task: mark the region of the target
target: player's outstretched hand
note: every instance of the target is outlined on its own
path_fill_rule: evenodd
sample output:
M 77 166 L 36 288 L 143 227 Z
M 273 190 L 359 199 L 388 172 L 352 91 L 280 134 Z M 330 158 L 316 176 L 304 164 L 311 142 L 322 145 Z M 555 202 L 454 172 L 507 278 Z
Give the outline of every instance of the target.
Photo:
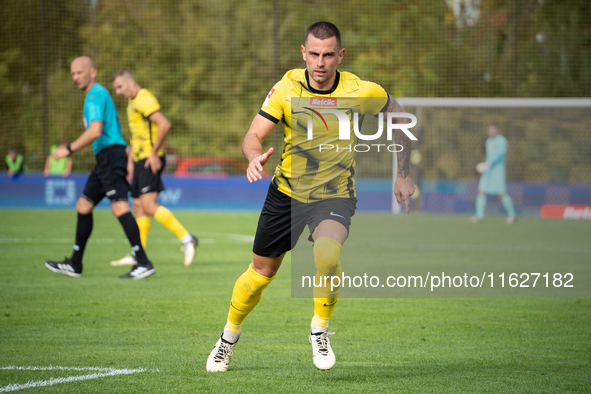
M 263 170 L 263 165 L 265 165 L 275 149 L 271 147 L 267 152 L 253 158 L 250 162 L 248 167 L 246 171 L 247 178 L 250 183 L 255 182 L 262 179 L 261 173 Z
M 152 152 L 148 158 L 147 157 L 145 163 L 144 168 L 146 168 L 150 167 L 155 176 L 162 167 L 162 162 L 157 154 L 153 153 Z
M 403 201 L 405 202 L 406 214 L 410 213 L 410 197 L 415 193 L 415 188 L 411 178 L 410 177 L 402 178 L 398 176 L 395 183 L 394 192 L 396 200 L 400 207 Z

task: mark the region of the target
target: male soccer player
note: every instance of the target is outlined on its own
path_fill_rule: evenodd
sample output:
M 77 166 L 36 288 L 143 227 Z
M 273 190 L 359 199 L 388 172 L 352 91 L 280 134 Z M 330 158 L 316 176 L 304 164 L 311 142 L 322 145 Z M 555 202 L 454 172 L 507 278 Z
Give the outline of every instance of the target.
M 181 250 L 185 253 L 184 265 L 189 266 L 193 261 L 198 240 L 188 232 L 168 209 L 157 203 L 158 194 L 165 189 L 161 179 L 161 174 L 165 166 L 165 158 L 162 146 L 171 127 L 170 123 L 160 110 L 159 102 L 152 93 L 138 84 L 130 71 L 126 69 L 120 69 L 114 75 L 111 81 L 118 95 L 128 100 L 127 114 L 131 137 L 131 146 L 128 152 L 128 181 L 132 181 L 133 210 L 135 214 L 143 247 L 145 248 L 150 227 L 149 216 L 153 217 L 176 235 L 182 244 Z M 135 265 L 135 260 L 131 254 L 119 260 L 111 261 L 111 265 Z
M 129 185 L 126 180 L 127 165 L 126 144 L 122 137 L 120 124 L 115 106 L 107 90 L 96 81 L 97 70 L 91 58 L 84 56 L 75 59 L 71 64 L 71 74 L 76 86 L 86 94 L 83 113 L 83 119 L 86 130 L 74 141 L 67 145 L 61 145 L 51 154 L 55 160 L 59 160 L 88 145 L 92 144 L 97 163 L 88 178 L 82 195 L 76 203 L 78 216 L 74 249 L 72 256 L 60 262 L 46 261 L 45 266 L 54 272 L 77 278 L 81 277 L 83 254 L 93 226 L 93 209 L 105 196 L 110 199 L 113 214 L 117 217 L 130 243 L 138 263 L 132 267 L 131 271 L 119 278 L 142 279 L 155 273 L 155 269 L 147 257 L 141 243 L 138 225 L 130 211 L 128 200 Z
M 484 218 L 485 210 L 487 202 L 487 194 L 498 195 L 501 202 L 508 215 L 505 223 L 510 224 L 515 223 L 516 218 L 515 211 L 512 199 L 506 192 L 506 156 L 508 143 L 506 138 L 500 134 L 496 124 L 489 124 L 487 130 L 489 138 L 486 141 L 486 161 L 479 163 L 476 167 L 477 171 L 482 174 L 478 186 L 478 193 L 476 199 L 476 215 L 470 218 L 470 223 L 476 223 L 481 222 Z
M 318 22 L 308 28 L 301 51 L 307 68 L 288 71 L 269 93 L 245 137 L 242 148 L 249 165 L 245 174 L 251 183 L 263 179 L 260 173 L 273 152 L 273 147 L 263 153 L 262 143 L 278 122 L 282 122 L 285 142 L 281 162 L 276 168 L 259 221 L 254 243 L 252 263 L 236 282 L 233 290 L 228 318 L 222 334 L 208 358 L 206 366 L 207 371 L 226 371 L 241 333 L 242 323 L 260 300 L 262 292 L 272 281 L 286 253 L 294 247 L 306 224 L 309 228 L 317 274 L 329 273 L 338 276 L 341 272 L 339 258 L 356 205 L 353 161 L 347 151 L 344 156 L 349 162 L 334 160 L 323 161 L 316 153 L 319 149 L 310 149 L 306 141 L 295 142 L 294 134 L 308 118 L 296 110 L 294 103 L 301 101 L 327 103 L 337 101 L 313 99 L 335 98 L 342 100 L 370 97 L 380 105 L 372 110 L 373 115 L 383 112 L 404 112 L 401 106 L 377 84 L 363 81 L 351 73 L 337 71 L 337 66 L 342 61 L 345 51 L 341 46 L 340 33 L 336 26 L 328 22 Z M 313 348 L 313 362 L 319 370 L 331 369 L 335 363 L 335 356 L 330 344 L 328 324 L 338 298 L 338 291 L 314 293 L 314 311 L 309 338 Z M 398 130 L 393 139 L 404 148 L 398 155 L 398 173 L 394 192 L 400 205 L 404 200 L 409 213 L 409 198 L 415 192 L 409 173 L 410 141 Z M 327 126 L 327 138 L 338 138 L 338 129 L 329 131 Z M 407 118 L 399 118 L 399 123 L 407 123 Z

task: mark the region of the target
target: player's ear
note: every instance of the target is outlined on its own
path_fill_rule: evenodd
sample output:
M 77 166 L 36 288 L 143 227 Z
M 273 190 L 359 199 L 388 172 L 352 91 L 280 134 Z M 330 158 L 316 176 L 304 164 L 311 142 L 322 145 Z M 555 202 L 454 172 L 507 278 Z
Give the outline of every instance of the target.
M 338 61 L 337 59 L 337 64 L 340 64 L 342 60 L 345 53 L 345 48 L 343 48 L 339 50 Z
M 301 49 L 303 60 L 306 61 L 306 50 L 304 45 L 301 45 Z

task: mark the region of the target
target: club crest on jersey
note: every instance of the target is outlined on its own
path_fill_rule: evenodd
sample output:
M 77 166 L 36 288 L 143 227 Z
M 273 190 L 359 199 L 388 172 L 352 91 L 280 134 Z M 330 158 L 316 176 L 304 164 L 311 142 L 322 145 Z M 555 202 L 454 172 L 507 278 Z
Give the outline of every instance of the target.
M 263 104 L 264 107 L 267 107 L 270 99 L 275 91 L 275 89 L 271 89 L 266 98 Z

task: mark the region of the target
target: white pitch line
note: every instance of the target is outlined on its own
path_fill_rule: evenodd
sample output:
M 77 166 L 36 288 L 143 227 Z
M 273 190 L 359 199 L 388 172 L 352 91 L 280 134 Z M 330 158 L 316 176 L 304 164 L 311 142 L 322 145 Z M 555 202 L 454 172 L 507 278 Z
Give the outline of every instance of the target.
M 0 237 L 0 244 L 13 244 L 17 243 L 38 244 L 73 244 L 74 238 L 7 238 Z M 200 238 L 200 242 L 205 243 L 212 243 L 221 242 L 225 240 L 238 243 L 252 243 L 254 240 L 254 236 L 238 234 L 210 233 L 200 233 L 211 238 Z M 123 237 L 119 238 L 90 238 L 89 243 L 105 244 L 124 243 L 128 243 L 127 239 Z M 150 243 L 160 244 L 167 243 L 178 243 L 177 239 L 169 238 L 164 239 L 153 237 L 149 239 Z
M 226 238 L 234 241 L 243 242 L 248 242 L 250 243 L 254 241 L 254 236 L 250 235 L 237 234 L 231 233 L 208 232 L 200 232 L 202 233 L 197 233 L 197 235 L 201 234 L 204 235 L 219 238 Z
M 17 226 L 19 225 L 11 226 L 6 226 L 0 225 L 0 230 L 8 230 L 13 232 L 16 231 L 39 231 L 39 227 L 27 226 Z M 56 231 L 57 230 L 66 231 L 71 232 L 72 231 L 74 227 L 52 227 L 52 230 Z
M 0 243 L 73 243 L 73 238 L 67 238 L 69 239 L 63 238 L 0 238 Z
M 54 370 L 93 371 L 103 371 L 105 372 L 78 376 L 71 376 L 56 378 L 52 378 L 48 380 L 34 381 L 30 381 L 24 384 L 11 384 L 0 388 L 0 393 L 20 390 L 30 388 L 48 386 L 64 383 L 87 380 L 110 376 L 123 375 L 145 372 L 160 372 L 157 370 L 147 370 L 142 368 L 136 369 L 119 369 L 109 368 L 87 367 L 86 368 L 50 366 L 51 367 L 26 367 L 11 366 L 7 367 L 1 367 L 2 370 L 28 370 L 35 371 Z
M 110 367 L 105 368 L 103 367 L 65 367 L 59 366 L 37 367 L 33 367 L 9 366 L 7 367 L 0 367 L 0 370 L 18 370 L 41 371 L 46 371 L 55 370 L 70 371 L 68 370 L 77 371 L 112 371 L 117 369 Z

